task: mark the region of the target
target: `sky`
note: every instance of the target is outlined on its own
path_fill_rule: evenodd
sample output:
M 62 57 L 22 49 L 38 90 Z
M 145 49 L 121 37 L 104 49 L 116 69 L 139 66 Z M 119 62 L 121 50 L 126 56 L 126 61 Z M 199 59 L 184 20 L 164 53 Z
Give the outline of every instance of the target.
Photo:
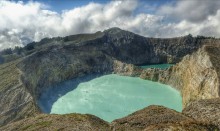
M 30 0 L 32 1 L 26 0 L 21 1 L 19 0 L 0 0 L 0 50 L 7 48 L 12 48 L 16 46 L 23 46 L 33 41 L 38 41 L 46 37 L 51 37 L 64 36 L 82 33 L 92 33 L 105 30 L 112 27 L 117 27 L 148 37 L 157 37 L 166 38 L 182 36 L 190 34 L 194 36 L 200 35 L 207 36 L 212 36 L 220 38 L 220 0 L 116 0 L 112 1 L 108 0 Z

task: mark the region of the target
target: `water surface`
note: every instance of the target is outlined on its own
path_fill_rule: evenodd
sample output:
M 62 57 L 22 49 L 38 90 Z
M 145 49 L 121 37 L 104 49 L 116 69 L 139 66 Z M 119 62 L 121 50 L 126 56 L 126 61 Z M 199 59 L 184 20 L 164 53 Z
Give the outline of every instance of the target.
M 138 78 L 117 75 L 113 74 L 109 75 L 99 76 L 88 76 L 78 79 L 76 79 L 62 83 L 53 88 L 46 91 L 42 95 L 39 101 L 40 106 L 43 111 L 49 113 L 54 114 L 79 113 L 86 113 L 95 115 L 105 120 L 110 122 L 115 119 L 123 117 L 147 106 L 152 105 L 161 105 L 180 111 L 182 110 L 182 105 L 180 93 L 176 90 L 167 85 L 162 84 Z
M 175 64 L 157 64 L 155 65 L 145 65 L 140 67 L 145 68 L 157 68 L 164 69 L 168 68 L 173 65 Z

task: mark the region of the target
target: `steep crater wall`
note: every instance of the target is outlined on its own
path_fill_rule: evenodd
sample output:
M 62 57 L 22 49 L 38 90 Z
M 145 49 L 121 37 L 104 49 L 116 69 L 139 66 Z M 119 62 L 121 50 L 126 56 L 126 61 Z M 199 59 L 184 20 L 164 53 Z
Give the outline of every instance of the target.
M 219 55 L 220 47 L 216 45 L 205 45 L 196 52 L 191 55 L 189 55 L 185 56 L 181 62 L 170 68 L 166 70 L 152 69 L 144 70 L 140 76 L 141 78 L 148 79 L 161 82 L 172 86 L 180 91 L 182 95 L 183 99 L 183 107 L 185 107 L 191 103 L 191 102 L 202 99 L 206 99 L 215 98 L 219 97 L 219 86 L 220 88 L 219 81 L 219 66 L 218 62 L 220 61 Z

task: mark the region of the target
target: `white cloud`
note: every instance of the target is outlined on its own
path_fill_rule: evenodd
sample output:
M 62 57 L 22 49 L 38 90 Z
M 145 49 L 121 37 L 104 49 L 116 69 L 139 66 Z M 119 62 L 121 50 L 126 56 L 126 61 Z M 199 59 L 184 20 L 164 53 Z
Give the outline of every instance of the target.
M 158 13 L 161 14 L 165 15 L 171 18 L 173 18 L 177 20 L 186 20 L 192 22 L 201 22 L 205 20 L 211 15 L 215 15 L 220 8 L 220 1 L 218 0 L 181 0 L 177 2 L 171 2 L 170 4 L 164 5 L 159 9 Z
M 0 26 L 1 24 L 0 33 L 0 41 L 1 49 L 10 47 L 19 46 L 26 44 L 32 40 L 37 41 L 45 37 L 63 36 L 75 34 L 80 33 L 84 33 L 95 32 L 99 30 L 103 30 L 113 26 L 112 25 L 118 26 L 119 19 L 131 17 L 134 10 L 137 6 L 137 1 L 113 1 L 108 3 L 104 5 L 96 3 L 90 3 L 87 5 L 69 10 L 63 11 L 61 14 L 45 9 L 45 5 L 37 2 L 31 2 L 33 1 L 27 3 L 10 1 L 0 1 Z
M 169 28 L 169 30 L 175 31 L 177 35 L 182 35 L 190 33 L 194 35 L 212 36 L 217 37 L 219 38 L 220 36 L 220 1 L 218 0 L 212 0 L 208 1 L 202 0 L 183 0 L 173 4 L 163 5 L 159 10 L 157 13 L 161 15 L 163 15 L 167 18 L 172 19 L 177 21 L 172 23 L 172 27 Z M 168 36 L 173 36 L 174 33 L 170 33 L 172 34 L 168 34 Z
M 215 6 L 212 12 L 209 6 L 194 7 L 195 12 L 199 12 L 202 8 L 209 12 L 201 15 L 192 14 L 192 16 L 183 15 L 177 18 L 177 15 L 183 8 L 188 10 L 192 8 L 191 4 L 184 4 L 184 7 L 179 6 L 185 2 L 179 1 L 175 4 L 162 6 L 159 10 L 167 11 L 165 13 L 168 14 L 172 11 L 177 10 L 176 14 L 170 14 L 174 19 L 178 19 L 178 21 L 172 21 L 168 19 L 164 13 L 155 14 L 156 15 L 143 13 L 135 14 L 135 11 L 138 7 L 138 1 L 134 0 L 124 0 L 122 1 L 112 1 L 106 4 L 90 3 L 87 5 L 69 10 L 66 10 L 61 13 L 59 13 L 49 10 L 46 5 L 36 2 L 28 2 L 28 3 L 8 1 L 0 1 L 0 50 L 5 48 L 24 45 L 32 41 L 37 41 L 45 37 L 63 36 L 81 33 L 89 33 L 94 32 L 112 27 L 117 27 L 137 33 L 141 35 L 153 37 L 171 37 L 183 35 L 190 33 L 194 35 L 210 35 L 219 37 L 220 33 L 220 11 Z M 209 5 L 214 5 L 211 1 Z M 196 15 L 195 20 L 193 16 Z

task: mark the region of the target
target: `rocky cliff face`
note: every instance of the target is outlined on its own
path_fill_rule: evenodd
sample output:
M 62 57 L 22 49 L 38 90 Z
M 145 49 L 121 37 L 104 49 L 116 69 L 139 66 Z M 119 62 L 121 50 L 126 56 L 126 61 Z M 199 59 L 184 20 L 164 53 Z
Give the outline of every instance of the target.
M 97 73 L 106 73 L 112 71 L 113 60 L 108 56 L 104 54 L 100 51 L 90 47 L 78 46 L 80 47 L 72 46 L 55 46 L 57 47 L 48 48 L 43 51 L 36 52 L 22 61 L 18 66 L 21 70 L 23 74 L 22 80 L 27 88 L 27 90 L 31 93 L 35 100 L 37 100 L 40 94 L 44 89 L 60 82 L 78 77 L 88 74 Z
M 21 61 L 19 60 L 12 62 L 2 65 L 0 65 L 0 77 L 1 75 L 0 84 L 0 110 L 0 125 L 3 125 L 9 122 L 35 115 L 36 110 L 34 104 L 31 94 L 28 92 L 20 79 L 21 74 L 23 73 L 15 66 Z
M 183 107 L 187 106 L 190 102 L 202 99 L 206 99 L 215 98 L 219 97 L 219 92 L 220 88 L 219 81 L 219 65 L 218 63 L 220 59 L 218 56 L 219 56 L 220 47 L 215 45 L 209 46 L 211 45 L 205 45 L 196 52 L 191 55 L 189 55 L 185 56 L 181 62 L 170 68 L 164 71 L 162 70 L 156 69 L 152 69 L 146 70 L 142 72 L 141 77 L 142 78 L 148 79 L 165 83 L 172 86 L 181 91 L 181 92 L 183 99 Z
M 215 98 L 219 97 L 219 75 L 217 74 L 218 70 L 216 70 L 216 65 L 213 64 L 212 56 L 213 57 L 218 57 L 218 53 L 213 56 L 210 55 L 210 53 L 209 49 L 218 48 L 219 51 L 220 48 L 211 46 L 204 46 L 204 47 L 198 50 L 197 52 L 190 56 L 185 57 L 183 61 L 179 63 L 177 68 L 173 67 L 174 69 L 173 73 L 171 74 L 172 76 L 181 79 L 178 81 L 182 81 L 182 85 L 178 85 L 178 83 L 174 84 L 182 89 L 181 90 L 183 98 L 183 105 L 185 106 L 192 101 L 203 99 Z M 167 82 L 167 84 L 172 83 L 172 79 Z
M 208 39 L 190 36 L 190 35 L 182 37 L 162 39 L 158 38 L 146 38 L 130 32 L 124 31 L 118 28 L 113 28 L 102 32 L 104 33 L 102 37 L 98 39 L 88 42 L 93 44 L 98 43 L 103 43 L 99 45 L 101 50 L 107 54 L 115 58 L 120 61 L 131 64 L 139 65 L 143 64 L 166 63 L 176 63 L 180 61 L 185 55 L 190 54 L 198 49 L 202 46 L 202 45 L 210 43 L 208 44 L 219 42 L 219 40 L 213 39 Z
M 190 56 L 185 57 L 181 63 L 165 71 L 152 69 L 141 71 L 143 70 L 133 65 L 160 63 L 175 63 L 181 60 L 186 54 L 190 54 L 205 44 L 219 43 L 214 39 L 194 38 L 190 36 L 169 39 L 147 38 L 116 28 L 106 30 L 106 31 L 88 35 L 77 35 L 61 38 L 45 39 L 38 43 L 33 43 L 24 48 L 22 56 L 18 56 L 16 60 L 0 65 L 1 80 L 0 81 L 0 118 L 1 116 L 0 126 L 26 117 L 36 115 L 41 112 L 37 105 L 37 101 L 42 91 L 51 86 L 60 82 L 93 73 L 115 73 L 132 76 L 139 76 L 141 73 L 141 77 L 158 81 L 172 85 L 180 90 L 184 98 L 184 105 L 187 105 L 191 101 L 201 99 L 219 97 L 218 80 L 219 72 L 217 50 L 213 48 L 203 48 L 198 52 Z

